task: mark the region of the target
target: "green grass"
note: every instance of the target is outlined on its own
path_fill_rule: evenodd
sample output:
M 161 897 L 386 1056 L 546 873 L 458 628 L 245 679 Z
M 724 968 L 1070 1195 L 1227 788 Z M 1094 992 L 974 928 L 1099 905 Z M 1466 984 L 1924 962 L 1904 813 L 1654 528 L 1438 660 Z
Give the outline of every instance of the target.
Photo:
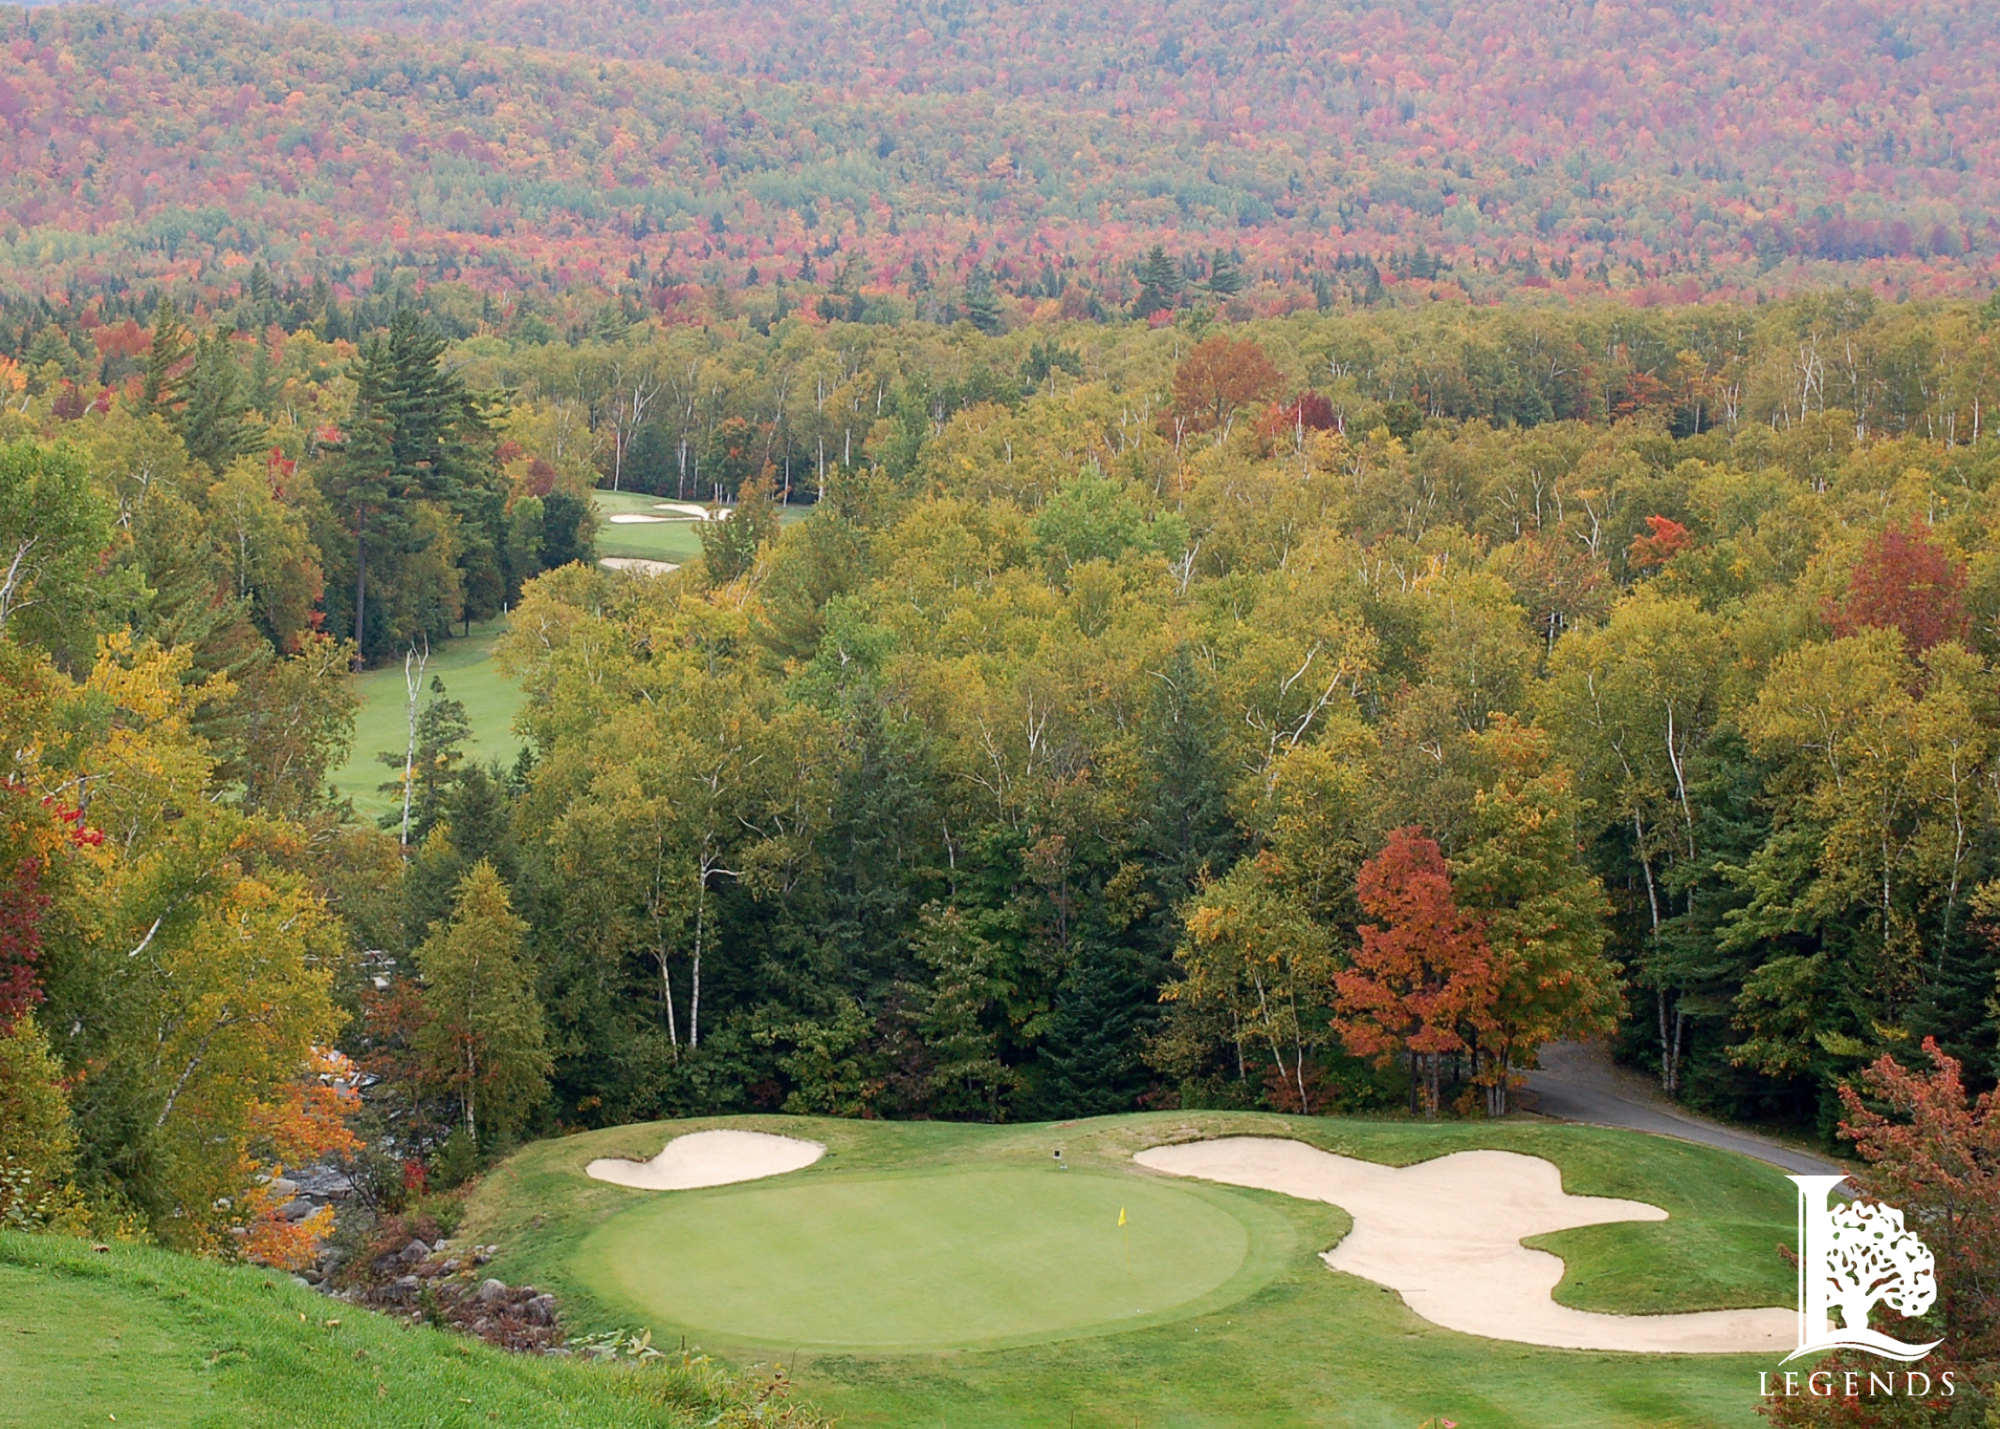
M 508 1355 L 462 1337 L 413 1327 L 313 1294 L 276 1272 L 221 1266 L 168 1252 L 120 1245 L 100 1254 L 69 1238 L 0 1233 L 0 1427 L 48 1429 L 111 1425 L 206 1429 L 488 1429 L 493 1426 L 607 1428 L 712 1423 L 718 1403 L 687 1392 L 689 1376 L 557 1359 Z M 680 1392 L 685 1409 L 663 1407 L 672 1392 Z
M 426 697 L 431 676 L 442 678 L 449 696 L 464 703 L 471 732 L 464 751 L 468 759 L 481 764 L 494 760 L 510 766 L 523 743 L 510 726 L 522 702 L 519 686 L 500 673 L 492 658 L 494 644 L 505 629 L 504 618 L 472 623 L 470 635 L 434 645 L 425 676 Z M 395 795 L 376 792 L 379 785 L 401 774 L 377 760 L 378 752 L 393 751 L 400 756 L 407 744 L 407 693 L 402 663 L 395 661 L 356 677 L 363 703 L 357 715 L 354 743 L 346 763 L 331 776 L 340 793 L 352 799 L 358 814 L 367 820 L 389 811 L 396 803 Z
M 1292 1244 L 1285 1225 L 1239 1199 L 1197 1187 L 1112 1175 L 1009 1168 L 774 1183 L 743 1190 L 659 1197 L 603 1225 L 584 1245 L 585 1275 L 650 1317 L 740 1339 L 875 1350 L 1043 1340 L 1072 1333 L 1164 1323 L 1239 1299 L 1278 1272 L 1281 1256 L 1249 1251 Z
M 1658 1312 L 1792 1303 L 1795 1276 L 1776 1249 L 1793 1231 L 1794 1190 L 1774 1168 L 1711 1149 L 1605 1129 L 1525 1122 L 1433 1125 L 1217 1113 L 1163 1113 L 1033 1127 L 736 1118 L 619 1128 L 524 1148 L 485 1179 L 469 1208 L 469 1234 L 504 1245 L 500 1267 L 510 1279 L 552 1286 L 577 1324 L 645 1326 L 734 1358 L 792 1361 L 803 1392 L 839 1414 L 843 1425 L 951 1425 L 950 1429 L 1360 1426 L 1405 1429 L 1437 1414 L 1470 1428 L 1753 1426 L 1757 1370 L 1770 1365 L 1753 1358 L 1619 1355 L 1539 1349 L 1454 1334 L 1419 1319 L 1390 1291 L 1326 1269 L 1316 1255 L 1339 1241 L 1350 1223 L 1338 1209 L 1261 1192 L 1162 1180 L 1136 1170 L 1129 1155 L 1145 1146 L 1204 1134 L 1288 1135 L 1348 1155 L 1402 1166 L 1460 1149 L 1495 1147 L 1548 1157 L 1572 1193 L 1633 1198 L 1664 1206 L 1667 1222 L 1634 1222 L 1537 1237 L 1569 1268 L 1557 1299 L 1587 1310 Z M 1172 1304 L 1151 1273 L 1178 1280 L 1185 1293 L 1204 1278 L 1190 1267 L 1149 1273 L 1146 1312 L 1128 1329 L 1104 1315 L 1105 1254 L 1050 1228 L 1063 1245 L 1030 1264 L 1036 1218 L 1046 1220 L 1067 1197 L 1086 1220 L 1114 1202 L 1163 1215 L 1159 1207 L 1196 1197 L 1249 1236 L 1242 1263 L 1226 1280 Z M 822 1162 L 785 1179 L 665 1196 L 588 1181 L 581 1168 L 604 1155 L 649 1156 L 674 1134 L 720 1124 L 795 1134 L 825 1142 Z M 950 1275 L 926 1275 L 918 1243 L 956 1224 L 991 1225 L 1003 1253 L 975 1261 L 949 1255 Z M 1020 1302 L 985 1326 L 953 1300 L 1047 1276 L 1038 1329 L 1026 1330 Z M 937 1205 L 936 1192 L 988 1184 L 1018 1200 L 1018 1208 Z M 927 1302 L 932 1340 L 958 1347 L 891 1352 Z M 844 1318 L 875 1348 L 826 1346 L 825 1327 Z M 1049 1153 L 1057 1144 L 1074 1166 L 1055 1172 Z
M 599 521 L 595 546 L 599 557 L 633 557 L 681 564 L 701 552 L 695 521 L 672 521 L 660 523 L 612 524 L 607 518 L 614 514 L 666 515 L 653 509 L 662 498 L 644 493 L 595 491 L 590 494 Z
M 596 537 L 596 553 L 601 557 L 632 557 L 680 564 L 701 553 L 697 522 L 678 520 L 655 523 L 614 524 L 606 518 L 614 514 L 666 515 L 654 509 L 661 500 L 672 500 L 642 493 L 595 490 L 590 494 L 599 522 Z M 812 508 L 792 506 L 780 510 L 780 521 L 786 524 L 803 519 Z

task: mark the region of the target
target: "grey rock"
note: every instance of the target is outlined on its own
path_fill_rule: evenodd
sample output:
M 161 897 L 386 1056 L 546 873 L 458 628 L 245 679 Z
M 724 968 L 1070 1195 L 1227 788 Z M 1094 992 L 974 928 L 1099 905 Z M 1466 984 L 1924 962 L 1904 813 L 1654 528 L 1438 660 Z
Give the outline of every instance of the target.
M 400 1257 L 405 1263 L 414 1263 L 425 1259 L 430 1253 L 430 1248 L 420 1239 L 412 1239 L 401 1252 Z
M 556 1296 L 545 1293 L 534 1296 L 528 1300 L 523 1310 L 524 1317 L 532 1324 L 540 1326 L 553 1326 L 556 1322 Z
M 483 1304 L 493 1304 L 505 1302 L 509 1294 L 508 1285 L 497 1279 L 489 1278 L 482 1283 L 477 1293 L 477 1299 Z

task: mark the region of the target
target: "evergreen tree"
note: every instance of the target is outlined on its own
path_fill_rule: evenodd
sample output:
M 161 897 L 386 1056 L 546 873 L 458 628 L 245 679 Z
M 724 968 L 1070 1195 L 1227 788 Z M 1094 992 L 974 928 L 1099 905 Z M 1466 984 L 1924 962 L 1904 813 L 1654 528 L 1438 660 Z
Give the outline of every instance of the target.
M 982 267 L 976 267 L 968 278 L 965 294 L 965 311 L 967 319 L 982 332 L 990 335 L 999 332 L 1002 326 L 1002 317 L 991 273 Z
M 1133 310 L 1134 316 L 1142 319 L 1174 306 L 1183 287 L 1182 275 L 1161 246 L 1155 245 L 1146 255 L 1139 274 L 1141 289 Z
M 149 351 L 138 404 L 140 415 L 169 412 L 178 401 L 178 384 L 183 365 L 192 353 L 192 345 L 189 335 L 171 298 L 162 298 L 155 312 Z
M 430 696 L 417 718 L 414 751 L 381 751 L 376 759 L 400 772 L 408 762 L 412 780 L 409 843 L 421 843 L 440 819 L 446 796 L 467 772 L 461 767 L 462 747 L 471 730 L 463 702 L 449 697 L 443 680 L 433 674 L 428 687 Z M 403 818 L 401 803 L 403 784 L 401 778 L 378 785 L 378 792 L 396 797 L 397 807 L 380 818 L 379 826 L 385 829 L 398 828 Z
M 261 450 L 268 436 L 251 415 L 227 336 L 219 332 L 200 339 L 194 346 L 194 361 L 180 389 L 184 400 L 174 421 L 189 455 L 218 475 L 234 459 Z
M 389 330 L 365 343 L 352 369 L 358 391 L 339 456 L 321 473 L 322 487 L 354 544 L 351 617 L 360 659 L 374 656 L 423 627 L 441 607 L 424 592 L 399 588 L 405 574 L 396 558 L 422 545 L 415 535 L 419 506 L 428 505 L 447 523 L 464 603 L 455 613 L 470 619 L 497 611 L 506 589 L 501 570 L 505 540 L 504 498 L 491 426 L 483 400 L 468 391 L 459 375 L 444 368 L 445 338 L 405 308 L 394 315 Z M 371 588 L 396 595 L 400 630 L 385 620 L 368 623 L 368 596 Z M 386 568 L 370 573 L 379 552 Z
M 1245 280 L 1238 260 L 1231 253 L 1217 248 L 1212 254 L 1209 277 L 1206 285 L 1209 291 L 1219 297 L 1227 298 L 1240 292 L 1245 285 Z
M 553 570 L 575 562 L 590 564 L 595 560 L 591 509 L 588 502 L 565 491 L 555 490 L 543 498 L 539 556 L 540 569 Z
M 507 887 L 489 861 L 480 861 L 459 881 L 449 922 L 435 925 L 416 953 L 425 1021 L 416 1043 L 430 1073 L 455 1102 L 465 1134 L 477 1146 L 503 1144 L 520 1130 L 546 1096 L 550 1058 L 546 1049 L 543 1015 L 523 949 L 527 925 L 512 912 Z

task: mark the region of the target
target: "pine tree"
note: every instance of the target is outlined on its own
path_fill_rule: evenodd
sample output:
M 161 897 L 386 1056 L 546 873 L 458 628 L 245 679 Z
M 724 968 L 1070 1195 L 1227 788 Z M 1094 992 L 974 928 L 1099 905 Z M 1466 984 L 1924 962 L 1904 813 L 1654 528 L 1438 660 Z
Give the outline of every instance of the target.
M 217 476 L 233 459 L 261 450 L 267 434 L 251 416 L 227 336 L 217 332 L 195 343 L 194 363 L 180 387 L 185 400 L 174 421 L 189 455 L 208 466 Z
M 155 312 L 149 351 L 138 404 L 141 416 L 171 411 L 178 399 L 177 389 L 183 366 L 192 353 L 192 343 L 174 302 L 169 298 L 162 298 Z
M 968 279 L 965 294 L 965 310 L 967 319 L 982 332 L 990 335 L 999 332 L 1002 326 L 1002 319 L 991 273 L 981 267 L 974 269 Z
M 1141 289 L 1133 310 L 1135 317 L 1146 318 L 1157 312 L 1173 308 L 1183 287 L 1182 275 L 1161 246 L 1155 245 L 1146 255 L 1139 274 Z
M 524 953 L 525 923 L 512 912 L 507 888 L 491 864 L 481 860 L 459 882 L 449 923 L 436 924 L 416 953 L 425 1023 L 416 1040 L 430 1071 L 457 1104 L 465 1134 L 477 1146 L 501 1145 L 519 1130 L 546 1096 L 551 1059 L 546 1049 L 543 1014 Z
M 1240 265 L 1233 254 L 1217 248 L 1212 255 L 1209 276 L 1206 285 L 1209 291 L 1217 296 L 1226 298 L 1239 293 L 1246 284 Z

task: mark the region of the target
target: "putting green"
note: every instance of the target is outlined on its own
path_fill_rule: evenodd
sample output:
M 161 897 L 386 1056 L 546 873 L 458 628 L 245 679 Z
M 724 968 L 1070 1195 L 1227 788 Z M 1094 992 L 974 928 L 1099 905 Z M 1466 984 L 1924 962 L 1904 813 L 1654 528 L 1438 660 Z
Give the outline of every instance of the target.
M 659 1323 L 751 1342 L 861 1350 L 893 1350 L 1021 1343 L 1137 1328 L 1200 1313 L 1246 1296 L 1270 1278 L 1291 1246 L 1282 1225 L 1246 1197 L 1132 1176 L 1001 1168 L 854 1178 L 829 1176 L 784 1183 L 661 1195 L 608 1220 L 584 1242 L 577 1266 L 594 1284 Z

